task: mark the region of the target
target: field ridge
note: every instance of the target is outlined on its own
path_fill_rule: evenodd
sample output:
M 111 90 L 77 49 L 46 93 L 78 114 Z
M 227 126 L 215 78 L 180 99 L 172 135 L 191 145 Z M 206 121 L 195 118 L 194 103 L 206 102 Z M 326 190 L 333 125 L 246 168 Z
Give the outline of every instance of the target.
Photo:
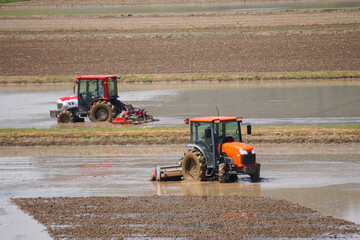
M 190 134 L 188 127 L 156 127 L 152 128 L 132 127 L 130 129 L 124 128 L 108 127 L 110 128 L 74 128 L 52 129 L 0 129 L 0 146 L 45 146 L 68 145 L 125 145 L 129 144 L 134 145 L 169 144 L 185 144 L 190 142 L 189 134 Z M 338 126 L 318 127 L 314 126 L 292 127 L 257 127 L 253 129 L 252 135 L 244 135 L 244 141 L 250 143 L 321 143 L 325 144 L 356 143 L 360 143 L 360 125 L 350 126 Z

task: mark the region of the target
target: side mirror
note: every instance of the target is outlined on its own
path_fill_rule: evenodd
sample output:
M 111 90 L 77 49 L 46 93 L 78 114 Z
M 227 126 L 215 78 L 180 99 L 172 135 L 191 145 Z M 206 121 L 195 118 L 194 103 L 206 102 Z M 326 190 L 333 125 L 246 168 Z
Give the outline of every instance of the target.
M 73 87 L 73 92 L 75 95 L 75 84 Z
M 249 125 L 251 124 L 247 125 L 247 134 L 250 135 L 251 135 L 251 125 Z

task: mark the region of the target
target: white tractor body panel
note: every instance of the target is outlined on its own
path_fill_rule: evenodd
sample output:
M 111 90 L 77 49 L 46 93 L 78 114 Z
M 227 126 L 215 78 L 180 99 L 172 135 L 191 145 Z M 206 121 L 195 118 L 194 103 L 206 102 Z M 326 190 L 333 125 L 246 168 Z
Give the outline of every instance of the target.
M 57 110 L 61 112 L 72 108 L 77 108 L 78 106 L 78 100 L 77 95 L 70 95 L 72 96 L 68 96 L 60 98 L 59 99 L 57 102 Z

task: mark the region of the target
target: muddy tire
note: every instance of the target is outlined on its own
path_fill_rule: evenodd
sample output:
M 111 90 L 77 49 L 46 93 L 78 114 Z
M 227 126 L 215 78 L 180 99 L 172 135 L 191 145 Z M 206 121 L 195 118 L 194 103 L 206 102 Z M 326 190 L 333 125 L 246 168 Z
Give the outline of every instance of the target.
M 187 153 L 185 153 L 183 158 L 182 161 L 182 172 L 184 180 L 198 181 L 202 181 L 206 180 L 205 171 L 206 173 L 206 163 L 204 158 L 200 151 L 194 148 L 193 149 L 189 149 Z
M 72 123 L 74 122 L 74 118 L 73 114 L 69 111 L 62 111 L 57 117 L 58 124 L 59 123 Z
M 225 183 L 227 182 L 226 173 L 226 164 L 224 163 L 222 163 L 218 165 L 218 179 L 220 183 Z
M 260 166 L 261 165 L 257 164 L 257 169 L 255 173 L 254 174 L 250 174 L 251 182 L 259 182 L 260 180 Z
M 238 179 L 238 177 L 235 173 L 234 175 L 230 175 L 229 177 L 229 181 L 232 182 L 236 182 Z
M 85 121 L 84 118 L 80 118 L 77 113 L 78 113 L 79 109 L 78 111 L 78 108 L 75 108 L 71 109 L 71 112 L 73 116 L 74 122 L 75 123 L 79 122 L 83 122 Z
M 93 122 L 110 122 L 115 118 L 115 114 L 113 105 L 109 102 L 105 101 L 98 101 L 91 106 L 89 112 L 89 119 Z

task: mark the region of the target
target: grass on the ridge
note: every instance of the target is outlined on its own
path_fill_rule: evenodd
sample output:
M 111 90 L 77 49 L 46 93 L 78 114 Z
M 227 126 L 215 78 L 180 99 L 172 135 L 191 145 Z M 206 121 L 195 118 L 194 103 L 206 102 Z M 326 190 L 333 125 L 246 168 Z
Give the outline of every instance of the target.
M 207 81 L 220 81 L 224 82 L 229 81 L 247 81 L 270 80 L 296 80 L 327 79 L 360 78 L 360 71 L 319 71 L 315 72 L 270 72 L 248 73 L 244 72 L 232 73 L 184 73 L 162 74 L 137 74 L 123 75 L 119 74 L 120 78 L 118 83 L 153 82 L 169 82 L 173 81 L 178 82 Z M 31 84 L 54 83 L 70 83 L 75 82 L 76 76 L 0 76 L 0 84 Z
M 234 73 L 189 73 L 167 74 L 142 74 L 122 75 L 121 82 L 145 82 L 178 81 L 230 81 L 253 80 L 284 80 L 293 79 L 297 80 L 308 79 L 329 79 L 352 78 L 360 78 L 360 71 L 319 71 L 317 72 L 268 72 L 248 73 L 244 72 Z
M 131 126 L 127 127 L 122 127 L 86 128 L 82 127 L 41 129 L 32 128 L 14 129 L 15 128 L 7 129 L 0 129 L 0 137 L 8 136 L 9 137 L 14 136 L 18 137 L 47 136 L 69 136 L 73 137 L 86 135 L 89 136 L 104 136 L 102 135 L 120 136 L 124 135 L 131 136 L 140 134 L 144 136 L 163 134 L 168 135 L 168 134 L 177 133 L 183 135 L 189 135 L 189 126 L 174 126 L 158 127 Z M 320 125 L 318 126 L 253 126 L 253 134 L 264 132 L 270 135 L 281 132 L 290 134 L 294 132 L 301 132 L 305 131 L 311 133 L 311 132 L 318 133 L 336 132 L 340 134 L 345 134 L 349 132 L 360 134 L 360 125 Z
M 29 1 L 31 0 L 0 0 L 0 4 L 9 3 L 16 2 L 20 2 Z

